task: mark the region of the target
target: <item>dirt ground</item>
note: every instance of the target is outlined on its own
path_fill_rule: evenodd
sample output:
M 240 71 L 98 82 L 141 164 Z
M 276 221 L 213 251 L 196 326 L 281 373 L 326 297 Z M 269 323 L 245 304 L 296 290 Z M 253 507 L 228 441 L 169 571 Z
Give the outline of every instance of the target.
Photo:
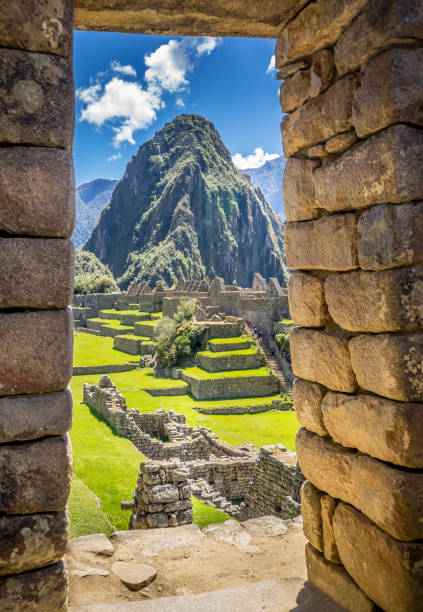
M 305 541 L 300 520 L 284 522 L 289 529 L 285 535 L 272 536 L 248 532 L 234 521 L 230 521 L 234 529 L 232 534 L 229 525 L 222 531 L 221 527 L 214 531 L 207 528 L 202 533 L 196 525 L 175 528 L 143 531 L 117 532 L 111 536 L 112 549 L 104 536 L 100 536 L 112 550 L 101 552 L 101 546 L 92 546 L 88 536 L 86 540 L 79 538 L 71 542 L 67 558 L 70 577 L 70 605 L 126 602 L 191 593 L 195 594 L 277 578 L 297 577 L 306 579 L 304 551 Z M 112 564 L 117 561 L 136 562 L 152 565 L 157 571 L 157 577 L 153 583 L 138 592 L 130 591 L 112 571 Z M 108 575 L 94 575 L 99 570 Z

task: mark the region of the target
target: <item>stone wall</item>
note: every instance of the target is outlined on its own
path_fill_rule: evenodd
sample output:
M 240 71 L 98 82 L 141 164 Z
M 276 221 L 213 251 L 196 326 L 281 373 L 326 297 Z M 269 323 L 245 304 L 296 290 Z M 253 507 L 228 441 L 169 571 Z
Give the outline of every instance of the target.
M 75 294 L 73 297 L 73 307 L 80 308 L 87 308 L 94 309 L 97 313 L 103 309 L 110 309 L 114 308 L 115 304 L 123 295 L 119 293 L 111 293 L 105 294 L 101 293 L 93 293 L 91 294 Z M 89 315 L 92 316 L 99 316 L 97 315 Z
M 242 458 L 234 458 L 223 460 L 215 460 L 192 462 L 188 465 L 189 473 L 189 477 L 193 480 L 203 479 L 221 494 L 228 499 L 243 498 L 247 495 L 248 489 L 253 477 L 254 470 L 256 463 L 256 457 L 244 457 Z
M 279 445 L 274 446 L 266 446 L 261 448 L 259 458 L 256 463 L 252 482 L 249 488 L 244 502 L 241 506 L 239 518 L 242 520 L 271 514 L 286 519 L 293 518 L 301 513 L 300 491 L 304 478 L 297 462 L 296 455 L 288 452 Z
M 0 386 L 0 610 L 65 610 L 67 599 L 67 572 L 61 559 L 65 553 L 69 531 L 66 507 L 71 479 L 72 451 L 67 433 L 71 427 L 72 397 L 67 388 L 72 374 L 73 320 L 69 306 L 73 295 L 74 249 L 70 241 L 74 223 L 74 184 L 72 162 L 72 147 L 74 123 L 74 97 L 72 66 L 73 3 L 65 0 L 50 2 L 7 2 L 2 4 L 0 34 Z
M 192 523 L 193 519 L 193 513 L 191 497 L 191 491 L 188 481 L 188 470 L 179 462 L 149 461 L 141 463 L 129 526 L 130 529 L 139 529 L 172 527 Z
M 218 380 L 208 379 L 195 379 L 183 372 L 182 379 L 189 383 L 191 387 L 191 392 L 197 400 L 220 397 L 221 398 L 246 397 L 263 396 L 273 393 L 277 393 L 279 390 L 278 381 L 273 375 L 257 377 L 258 376 L 246 376 L 235 378 L 226 378 Z
M 287 161 L 284 179 L 286 264 L 294 272 L 289 281 L 289 308 L 296 327 L 291 331 L 291 355 L 294 374 L 298 377 L 294 387 L 294 404 L 302 427 L 296 440 L 300 466 L 309 483 L 303 489 L 304 530 L 308 538 L 307 561 L 309 579 L 350 612 L 380 608 L 391 612 L 420 609 L 423 595 L 423 524 L 420 520 L 423 506 L 423 432 L 421 416 L 423 408 L 422 362 L 423 358 L 422 274 L 423 248 L 423 140 L 421 104 L 423 93 L 423 3 L 404 0 L 317 0 L 307 5 L 281 32 L 276 45 L 276 63 L 282 83 L 281 92 L 283 148 Z

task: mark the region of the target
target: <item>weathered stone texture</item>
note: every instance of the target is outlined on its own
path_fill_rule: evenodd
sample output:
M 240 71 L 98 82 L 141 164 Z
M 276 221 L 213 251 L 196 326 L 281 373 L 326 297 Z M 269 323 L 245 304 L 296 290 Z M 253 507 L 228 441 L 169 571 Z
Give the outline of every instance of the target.
M 376 607 L 352 579 L 341 565 L 335 564 L 325 560 L 324 556 L 314 548 L 311 544 L 306 544 L 306 558 L 308 579 L 320 589 L 329 595 L 338 604 L 350 612 L 376 612 Z
M 0 52 L 0 81 L 2 85 L 0 100 L 0 142 L 5 143 L 72 148 L 74 121 L 74 100 L 72 67 L 69 61 L 59 57 L 42 53 L 32 53 L 2 48 Z
M 413 0 L 374 0 L 368 2 L 360 15 L 353 21 L 340 38 L 335 47 L 335 62 L 339 75 L 358 68 L 366 63 L 368 59 L 380 51 L 391 46 L 423 38 L 423 7 L 420 1 Z
M 415 267 L 373 272 L 369 271 L 356 271 L 348 273 L 329 275 L 324 284 L 325 296 L 330 315 L 339 326 L 349 331 L 376 332 L 399 331 L 412 331 L 423 327 L 423 268 Z
M 15 147 L 11 148 L 0 148 L 0 228 L 11 234 L 24 234 L 45 237 L 70 238 L 73 231 L 75 215 L 75 200 L 73 166 L 71 153 L 60 149 L 25 147 Z
M 0 578 L 0 609 L 10 612 L 53 612 L 64 612 L 67 608 L 68 586 L 68 574 L 61 560 L 57 563 L 41 569 L 12 576 Z
M 336 135 L 329 139 L 325 144 L 325 149 L 327 153 L 332 154 L 337 154 L 341 153 L 347 149 L 355 143 L 357 139 L 354 129 L 346 132 Z
M 398 125 L 389 128 L 358 144 L 335 160 L 330 160 L 323 167 L 315 169 L 313 176 L 315 191 L 315 206 L 331 212 L 364 208 L 369 206 L 388 202 L 399 203 L 423 199 L 423 175 L 420 170 L 423 163 L 423 131 L 407 126 Z
M 325 395 L 321 407 L 324 425 L 333 440 L 347 447 L 355 448 L 362 452 L 384 461 L 410 468 L 423 468 L 423 404 L 413 403 L 402 403 L 375 396 L 362 394 L 355 396 L 330 392 Z
M 280 96 L 281 108 L 283 112 L 291 112 L 300 106 L 310 98 L 314 98 L 329 87 L 333 79 L 334 73 L 334 63 L 332 50 L 328 49 L 324 49 L 313 56 L 311 67 L 306 70 L 300 70 L 296 72 L 282 84 L 280 91 Z
M 345 28 L 365 5 L 368 0 L 320 0 L 309 5 L 296 16 L 282 31 L 277 41 L 275 51 L 277 68 L 281 68 L 286 64 L 314 53 L 320 49 L 330 46 L 336 42 Z
M 65 308 L 72 302 L 74 278 L 74 247 L 72 242 L 66 240 L 21 238 L 0 238 L 0 260 L 2 264 L 0 271 L 0 308 L 4 309 L 11 308 Z
M 326 393 L 326 388 L 319 384 L 307 381 L 300 378 L 296 378 L 293 387 L 293 398 L 296 415 L 300 425 L 305 427 L 311 431 L 323 436 L 328 434 L 323 421 L 323 417 L 321 407 L 322 400 Z
M 51 512 L 63 510 L 66 505 L 71 481 L 72 459 L 71 445 L 68 435 L 61 437 L 52 437 L 21 444 L 5 444 L 0 446 L 0 471 L 2 476 L 0 486 L 0 512 L 11 514 L 30 514 L 40 512 Z
M 341 563 L 338 552 L 333 530 L 333 517 L 338 501 L 328 495 L 323 495 L 321 499 L 321 511 L 323 534 L 323 553 L 326 559 L 334 563 Z
M 237 0 L 184 0 L 183 4 L 178 0 L 140 2 L 139 0 L 75 0 L 75 29 L 88 30 L 130 32 L 134 33 L 175 36 L 208 36 L 235 36 L 269 38 L 276 38 L 281 28 L 292 19 L 301 8 L 306 4 L 308 0 L 286 0 L 282 3 L 278 0 L 269 0 L 265 3 L 241 2 Z
M 72 395 L 69 389 L 62 392 L 36 395 L 26 395 L 12 396 L 0 398 L 0 443 L 29 440 L 54 435 L 61 435 L 66 433 L 71 429 L 72 415 Z
M 383 529 L 397 539 L 408 541 L 423 538 L 423 525 L 421 520 L 421 510 L 423 502 L 423 473 L 398 469 L 390 465 L 337 444 L 327 437 L 321 437 L 302 428 L 297 433 L 297 450 L 299 463 L 304 476 L 319 489 L 338 499 L 348 502 L 361 511 Z
M 290 347 L 293 371 L 295 375 L 310 381 L 319 383 L 333 390 L 348 392 L 354 392 L 356 388 L 356 382 L 350 359 L 347 340 L 325 331 L 319 331 L 297 327 L 292 329 L 290 336 Z
M 328 315 L 324 292 L 324 284 L 323 280 L 302 272 L 297 271 L 289 277 L 288 288 L 289 310 L 292 319 L 296 325 L 311 327 L 319 327 L 324 325 L 327 319 Z
M 423 202 L 398 205 L 381 205 L 370 208 L 362 213 L 357 224 L 357 245 L 359 262 L 361 269 L 377 270 L 402 266 L 418 265 L 423 263 Z
M 319 96 L 310 100 L 291 114 L 284 118 L 281 125 L 284 151 L 285 156 L 289 157 L 305 148 L 327 140 L 335 135 L 349 130 L 352 126 L 351 119 L 353 94 L 358 84 L 356 76 L 348 75 L 334 84 L 325 92 Z
M 335 271 L 344 271 L 358 268 L 358 260 L 356 248 L 356 219 L 354 214 L 345 214 L 343 215 L 333 215 L 312 221 L 287 223 L 285 227 L 285 244 L 287 263 L 288 267 L 293 270 L 310 270 L 315 269 Z
M 23 2 L 11 2 L 7 0 L 1 0 L 0 5 L 2 18 L 0 25 L 0 46 L 31 51 L 37 51 L 61 55 L 66 57 L 70 55 L 73 29 L 73 3 L 66 0 L 51 0 L 41 3 L 37 0 L 27 0 Z
M 287 221 L 298 221 L 312 219 L 319 216 L 319 211 L 315 205 L 314 184 L 312 178 L 313 170 L 318 166 L 318 162 L 315 161 L 293 158 L 287 160 L 283 177 L 283 186 L 284 208 Z
M 71 309 L 57 311 L 44 311 L 9 313 L 0 314 L 0 396 L 5 395 L 40 393 L 63 390 L 67 387 L 72 375 L 73 319 Z
M 423 96 L 423 49 L 401 48 L 388 50 L 369 62 L 361 79 L 361 84 L 355 93 L 353 105 L 352 122 L 359 137 L 364 137 L 395 123 L 405 123 L 423 126 L 423 109 L 421 103 Z
M 23 572 L 39 568 L 59 561 L 66 551 L 69 534 L 69 520 L 66 509 L 60 512 L 26 515 L 12 515 L 0 517 L 0 576 Z
M 410 543 L 402 542 L 395 539 L 382 530 L 360 512 L 347 504 L 341 503 L 336 509 L 333 522 L 336 541 L 341 559 L 348 572 L 372 600 L 388 612 L 413 612 L 421 609 L 423 598 L 423 542 Z
M 323 542 L 323 529 L 321 511 L 321 500 L 324 494 L 315 487 L 309 481 L 305 481 L 301 490 L 301 506 L 303 522 L 303 528 L 304 534 L 313 547 L 323 552 L 324 543 Z
M 360 387 L 391 399 L 408 402 L 423 402 L 423 378 L 422 374 L 423 362 L 423 334 L 406 335 L 376 334 L 378 335 L 361 335 L 351 339 L 349 345 L 352 366 Z

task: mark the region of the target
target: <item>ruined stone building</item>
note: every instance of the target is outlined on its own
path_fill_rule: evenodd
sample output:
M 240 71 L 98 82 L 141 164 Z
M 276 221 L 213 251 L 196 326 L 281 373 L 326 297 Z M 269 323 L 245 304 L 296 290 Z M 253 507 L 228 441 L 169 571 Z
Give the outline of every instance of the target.
M 423 580 L 422 330 L 423 190 L 422 72 L 423 0 L 329 0 L 207 1 L 75 0 L 75 11 L 71 0 L 1 2 L 0 37 L 0 495 L 0 609 L 65 610 L 69 583 L 62 559 L 68 540 L 67 501 L 71 476 L 71 451 L 68 434 L 71 423 L 71 396 L 67 389 L 72 372 L 72 334 L 73 248 L 69 240 L 74 224 L 74 181 L 72 165 L 74 94 L 71 57 L 73 28 L 158 34 L 267 37 L 276 39 L 276 66 L 281 80 L 282 136 L 287 163 L 284 179 L 287 266 L 294 271 L 289 284 L 289 308 L 296 326 L 291 337 L 291 358 L 297 378 L 293 398 L 301 426 L 297 441 L 298 461 L 307 480 L 302 501 L 309 580 L 350 612 L 372 611 L 407 612 L 422 610 Z

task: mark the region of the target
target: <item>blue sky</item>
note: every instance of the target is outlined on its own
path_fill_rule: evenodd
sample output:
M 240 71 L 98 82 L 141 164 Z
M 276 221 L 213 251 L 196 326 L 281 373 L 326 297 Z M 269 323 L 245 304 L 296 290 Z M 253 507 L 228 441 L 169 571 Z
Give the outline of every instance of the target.
M 223 38 L 185 38 L 112 33 L 75 32 L 74 62 L 76 97 L 76 118 L 74 160 L 77 185 L 98 178 L 122 178 L 127 163 L 145 140 L 149 139 L 166 123 L 182 112 L 201 114 L 214 123 L 231 154 L 238 154 L 235 161 L 239 167 L 257 167 L 266 158 L 263 154 L 274 155 L 282 153 L 279 125 L 281 117 L 278 95 L 279 84 L 271 63 L 274 47 L 274 40 Z

